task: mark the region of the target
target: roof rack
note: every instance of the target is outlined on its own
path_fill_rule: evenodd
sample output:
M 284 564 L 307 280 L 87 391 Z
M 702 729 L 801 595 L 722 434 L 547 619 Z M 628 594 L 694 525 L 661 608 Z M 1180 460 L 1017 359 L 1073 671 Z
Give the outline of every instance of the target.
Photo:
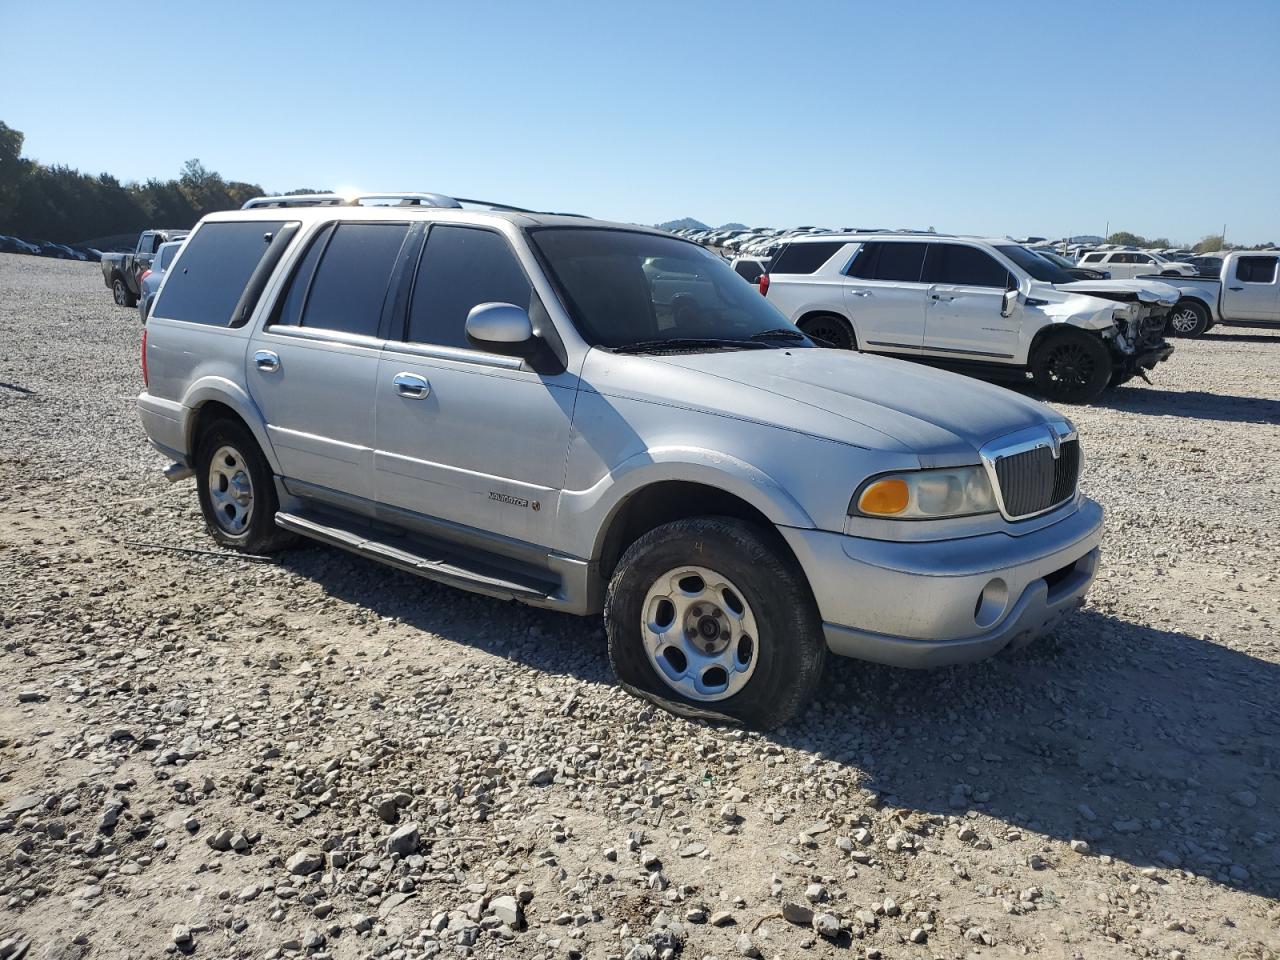
M 346 195 L 331 193 L 256 197 L 246 201 L 240 209 L 280 208 L 310 206 L 363 206 L 369 201 L 381 202 L 385 205 L 400 206 L 423 206 L 427 207 L 461 209 L 464 204 L 490 210 L 515 213 L 535 214 L 539 211 L 491 201 L 457 198 L 435 193 L 373 193 Z M 563 213 L 554 215 L 571 216 L 584 216 L 579 214 Z
M 396 201 L 396 206 L 423 206 L 453 208 L 460 208 L 461 204 L 457 200 L 441 194 L 427 193 L 375 193 L 347 195 L 329 194 L 301 194 L 278 196 L 267 196 L 250 199 L 243 204 L 242 209 L 306 206 L 361 206 L 366 201 Z

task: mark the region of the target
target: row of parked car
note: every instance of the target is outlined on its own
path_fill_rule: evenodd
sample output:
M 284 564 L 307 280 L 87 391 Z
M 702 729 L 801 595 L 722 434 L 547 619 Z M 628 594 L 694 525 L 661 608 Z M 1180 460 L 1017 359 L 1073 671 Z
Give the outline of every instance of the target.
M 93 248 L 82 246 L 73 246 L 42 240 L 29 241 L 6 235 L 0 235 L 0 253 L 22 254 L 88 262 L 101 260 L 101 252 Z
M 1051 252 L 1000 239 L 895 232 L 879 234 L 795 234 L 772 258 L 736 257 L 731 265 L 805 333 L 832 346 L 894 356 L 996 378 L 1024 379 L 1030 376 L 1044 396 L 1063 402 L 1087 402 L 1166 361 L 1173 349 L 1164 336 L 1198 337 L 1217 324 L 1280 325 L 1280 251 L 1235 251 L 1224 256 L 1218 277 L 1199 277 L 1192 271 L 1164 270 L 1121 277 L 1072 265 Z M 1094 263 L 1109 267 L 1116 253 L 1106 252 Z M 696 295 L 696 278 L 690 278 L 690 295 Z

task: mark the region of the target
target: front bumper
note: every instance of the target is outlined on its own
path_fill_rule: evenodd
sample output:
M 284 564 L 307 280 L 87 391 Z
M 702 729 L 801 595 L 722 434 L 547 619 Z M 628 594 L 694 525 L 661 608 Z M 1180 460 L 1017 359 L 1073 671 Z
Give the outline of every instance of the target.
M 1169 358 L 1174 351 L 1174 345 L 1163 342 L 1156 346 L 1140 350 L 1134 358 L 1135 366 L 1140 369 L 1150 369 Z
M 984 659 L 1007 647 L 1020 647 L 1040 636 L 1081 603 L 1095 575 L 1100 554 L 1103 509 L 1095 502 L 1082 497 L 1078 506 L 1060 521 L 1019 536 L 1002 533 L 933 542 L 888 542 L 787 527 L 781 531 L 806 572 L 821 613 L 828 647 L 833 653 L 896 666 L 922 668 Z

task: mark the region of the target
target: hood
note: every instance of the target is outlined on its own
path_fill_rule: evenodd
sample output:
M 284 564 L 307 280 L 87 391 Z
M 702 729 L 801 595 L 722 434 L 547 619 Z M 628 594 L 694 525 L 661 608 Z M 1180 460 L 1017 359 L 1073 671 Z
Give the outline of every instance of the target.
M 1123 302 L 1138 302 L 1168 306 L 1174 305 L 1180 297 L 1178 289 L 1169 284 L 1152 280 L 1112 279 L 1110 280 L 1082 280 L 1069 283 L 1055 285 L 1056 289 Z
M 618 355 L 592 349 L 583 370 L 584 386 L 600 393 L 705 411 L 864 447 L 919 455 L 923 465 L 945 466 L 976 462 L 976 450 L 991 439 L 1031 426 L 1063 419 L 1050 408 L 1007 389 L 915 363 L 831 349 L 800 348 L 727 351 L 653 356 Z

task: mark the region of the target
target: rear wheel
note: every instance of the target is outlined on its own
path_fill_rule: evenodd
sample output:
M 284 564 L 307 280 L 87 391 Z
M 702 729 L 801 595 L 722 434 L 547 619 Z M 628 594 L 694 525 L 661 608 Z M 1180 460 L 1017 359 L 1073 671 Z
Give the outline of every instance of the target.
M 1031 370 L 1038 390 L 1050 400 L 1069 403 L 1087 403 L 1097 399 L 1108 387 L 1114 372 L 1114 365 L 1108 348 L 1098 337 L 1076 330 L 1064 330 L 1045 339 L 1036 349 L 1031 359 Z
M 1205 306 L 1192 300 L 1184 300 L 1175 305 L 1168 317 L 1167 329 L 1172 335 L 1190 338 L 1198 337 L 1206 331 L 1211 324 L 1209 312 Z
M 126 307 L 132 307 L 136 305 L 137 299 L 128 289 L 122 277 L 116 276 L 113 281 L 112 285 L 113 299 L 117 306 Z
M 205 430 L 198 447 L 196 459 L 196 475 L 200 505 L 210 534 L 219 543 L 242 552 L 265 553 L 281 549 L 293 540 L 292 536 L 275 525 L 275 516 L 278 506 L 271 469 L 251 433 L 242 424 L 232 420 L 218 420 Z
M 816 341 L 820 341 L 819 345 L 828 345 L 836 349 L 853 350 L 857 348 L 855 335 L 851 325 L 845 318 L 830 314 L 822 314 L 805 319 L 798 325 L 800 330 Z
M 766 532 L 741 520 L 706 517 L 674 521 L 645 534 L 625 552 L 609 585 L 604 612 L 611 665 L 625 689 L 682 715 L 734 721 L 760 729 L 771 729 L 790 720 L 810 701 L 820 680 L 827 650 L 820 615 L 799 566 L 776 546 Z

